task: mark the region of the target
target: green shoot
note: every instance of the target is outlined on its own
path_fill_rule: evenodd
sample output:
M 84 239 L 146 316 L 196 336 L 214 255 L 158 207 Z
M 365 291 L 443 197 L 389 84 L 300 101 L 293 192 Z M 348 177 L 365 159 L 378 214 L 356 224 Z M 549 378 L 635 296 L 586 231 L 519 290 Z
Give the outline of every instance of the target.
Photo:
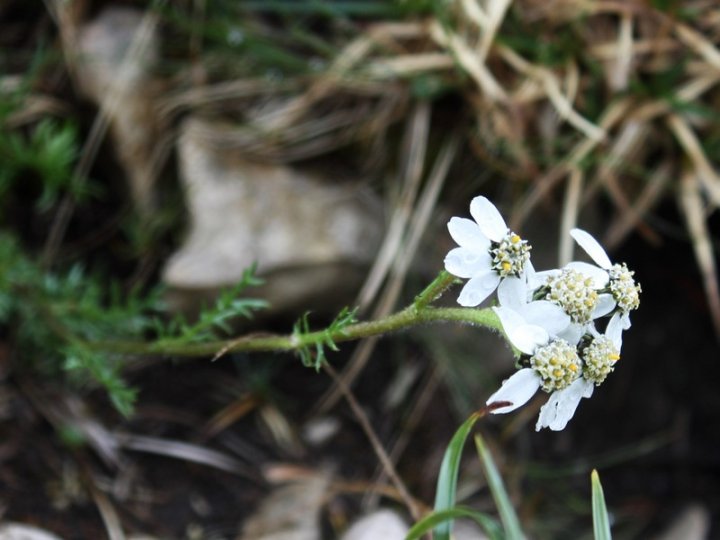
M 518 517 L 512 505 L 500 475 L 490 453 L 481 436 L 476 434 L 475 439 L 476 447 L 483 466 L 490 490 L 496 505 L 498 509 L 505 533 L 505 537 L 509 540 L 521 540 L 525 538 L 520 525 Z
M 595 540 L 611 540 L 612 537 L 610 528 L 608 512 L 606 506 L 602 487 L 597 470 L 593 469 L 591 474 L 592 496 L 593 527 Z

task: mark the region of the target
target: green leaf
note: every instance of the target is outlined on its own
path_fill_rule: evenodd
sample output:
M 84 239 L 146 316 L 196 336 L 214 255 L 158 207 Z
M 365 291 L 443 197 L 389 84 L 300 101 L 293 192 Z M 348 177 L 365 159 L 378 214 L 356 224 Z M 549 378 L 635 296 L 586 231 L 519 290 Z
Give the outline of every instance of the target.
M 325 359 L 323 343 L 319 341 L 315 345 L 315 352 L 313 353 L 309 345 L 305 344 L 298 346 L 297 353 L 300 357 L 302 364 L 306 367 L 314 367 L 316 371 L 319 371 Z M 310 330 L 308 317 L 310 312 L 305 312 L 301 318 L 294 324 L 292 334 L 294 339 L 301 344 L 304 335 L 310 334 Z
M 405 540 L 415 540 L 439 525 L 446 523 L 456 518 L 465 517 L 470 518 L 477 522 L 491 540 L 503 538 L 502 530 L 499 524 L 495 519 L 488 515 L 465 507 L 458 506 L 453 508 L 441 511 L 436 511 L 432 512 L 416 523 L 408 532 Z
M 519 520 L 506 491 L 501 477 L 489 451 L 480 435 L 475 435 L 475 441 L 476 447 L 484 468 L 490 490 L 496 505 L 508 540 L 521 540 L 525 538 L 520 525 Z
M 610 527 L 608 514 L 606 506 L 602 487 L 597 470 L 593 469 L 591 474 L 592 496 L 593 527 L 595 540 L 611 540 L 612 537 Z
M 471 430 L 481 415 L 476 412 L 465 421 L 456 432 L 447 448 L 442 462 L 438 479 L 434 511 L 438 513 L 446 511 L 455 507 L 457 484 L 460 463 L 464 445 Z M 435 528 L 434 540 L 449 540 L 452 527 L 452 520 L 444 521 Z
M 256 265 L 254 264 L 244 270 L 242 278 L 236 285 L 223 291 L 218 297 L 214 306 L 205 308 L 201 312 L 197 321 L 191 324 L 186 321 L 182 316 L 178 316 L 169 322 L 166 328 L 159 327 L 160 341 L 164 343 L 197 343 L 219 338 L 220 333 L 229 334 L 232 329 L 229 322 L 239 318 L 251 319 L 255 311 L 267 308 L 269 304 L 261 299 L 240 297 L 248 287 L 258 286 L 263 283 L 262 279 L 255 276 Z

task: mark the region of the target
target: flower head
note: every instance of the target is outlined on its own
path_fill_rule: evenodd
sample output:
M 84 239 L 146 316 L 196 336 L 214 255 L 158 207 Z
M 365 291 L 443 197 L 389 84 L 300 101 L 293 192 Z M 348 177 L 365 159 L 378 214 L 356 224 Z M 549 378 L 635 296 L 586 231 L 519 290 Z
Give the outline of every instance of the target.
M 607 326 L 605 333 L 601 335 L 591 324 L 589 333 L 575 344 L 560 338 L 554 338 L 541 326 L 530 324 L 511 309 L 500 307 L 494 309 L 510 342 L 526 356 L 520 363 L 527 366 L 521 369 L 504 382 L 499 390 L 488 399 L 486 403 L 507 402 L 511 404 L 494 409 L 492 413 L 507 413 L 523 405 L 540 389 L 550 394 L 550 398 L 542 408 L 536 425 L 536 430 L 546 427 L 556 431 L 564 429 L 574 414 L 582 398 L 590 398 L 595 386 L 599 386 L 613 370 L 620 357 L 622 326 L 620 313 L 614 314 Z
M 578 354 L 576 345 L 560 338 L 554 338 L 542 326 L 527 323 L 519 314 L 508 308 L 498 307 L 494 309 L 511 343 L 527 356 L 525 363 L 528 367 L 523 368 L 503 383 L 499 390 L 486 401 L 488 405 L 495 402 L 509 402 L 510 405 L 496 408 L 492 412 L 498 414 L 510 412 L 527 403 L 539 389 L 551 394 L 547 404 L 542 408 L 536 429 L 547 427 L 553 430 L 563 430 L 575 412 L 581 398 L 592 393 L 592 384 L 587 382 L 582 376 L 582 361 Z
M 573 322 L 584 324 L 592 320 L 593 312 L 598 302 L 598 293 L 593 287 L 592 279 L 572 268 L 565 268 L 558 274 L 550 277 L 547 283 L 548 291 L 545 298 L 563 308 Z
M 590 326 L 589 342 L 583 339 L 578 348 L 580 357 L 582 361 L 582 376 L 577 379 L 563 391 L 554 393 L 541 409 L 536 427 L 536 431 L 546 426 L 553 430 L 562 430 L 572 417 L 581 399 L 591 397 L 595 386 L 599 386 L 614 369 L 620 356 L 622 325 L 620 313 L 616 313 L 611 317 L 604 334 L 599 334 L 593 325 Z
M 535 291 L 534 295 L 560 307 L 569 318 L 569 323 L 566 327 L 558 336 L 575 343 L 588 331 L 594 320 L 608 314 L 617 306 L 610 292 L 606 292 L 610 278 L 608 272 L 591 264 L 580 262 L 571 262 L 563 268 L 540 272 L 531 277 Z
M 593 236 L 581 229 L 572 229 L 570 233 L 576 241 L 598 266 L 607 272 L 608 280 L 607 290 L 614 302 L 613 309 L 617 308 L 622 315 L 621 321 L 624 329 L 630 328 L 629 312 L 639 307 L 639 296 L 642 291 L 640 284 L 633 279 L 634 272 L 629 270 L 625 263 L 619 264 L 613 264 L 605 251 Z
M 591 332 L 590 339 L 587 343 L 581 345 L 581 355 L 583 362 L 583 378 L 599 386 L 614 369 L 620 357 L 620 351 L 622 343 L 622 321 L 620 313 L 615 313 L 608 324 L 604 334 L 599 334 L 593 327 Z
M 496 288 L 499 306 L 493 308 L 509 341 L 520 354 L 517 371 L 486 401 L 495 414 L 508 413 L 525 404 L 540 390 L 550 394 L 538 417 L 536 430 L 546 427 L 557 431 L 565 428 L 583 398 L 590 398 L 595 387 L 603 383 L 616 366 L 620 358 L 622 331 L 629 327 L 628 311 L 638 308 L 640 289 L 627 265 L 613 264 L 603 249 L 591 235 L 576 228 L 570 233 L 596 263 L 572 262 L 560 269 L 536 272 L 529 260 L 529 246 L 508 229 L 494 206 L 486 199 L 478 196 L 470 206 L 475 222 L 454 217 L 449 224 L 450 233 L 460 246 L 449 253 L 445 260 L 446 270 L 455 275 L 470 278 L 458 300 L 461 305 L 476 306 Z M 612 314 L 603 334 L 596 329 L 596 319 Z
M 507 402 L 511 404 L 494 409 L 492 413 L 507 413 L 523 405 L 540 389 L 551 394 L 549 401 L 542 409 L 536 428 L 549 427 L 553 430 L 562 430 L 573 416 L 581 398 L 592 394 L 592 384 L 582 377 L 582 361 L 578 354 L 576 343 L 572 343 L 560 338 L 553 338 L 542 326 L 527 323 L 519 314 L 508 308 L 499 307 L 494 309 L 510 342 L 526 356 L 524 363 L 529 366 L 521 369 L 504 382 L 501 387 L 487 401 L 487 405 L 496 402 Z
M 496 290 L 499 284 L 505 280 L 518 280 L 523 277 L 529 262 L 531 246 L 514 232 L 510 231 L 496 207 L 486 197 L 478 196 L 471 201 L 470 212 L 474 220 L 464 218 L 452 217 L 448 224 L 449 233 L 459 246 L 451 250 L 445 258 L 445 268 L 449 273 L 461 278 L 469 279 L 463 288 L 458 298 L 458 303 L 467 307 L 477 306 Z

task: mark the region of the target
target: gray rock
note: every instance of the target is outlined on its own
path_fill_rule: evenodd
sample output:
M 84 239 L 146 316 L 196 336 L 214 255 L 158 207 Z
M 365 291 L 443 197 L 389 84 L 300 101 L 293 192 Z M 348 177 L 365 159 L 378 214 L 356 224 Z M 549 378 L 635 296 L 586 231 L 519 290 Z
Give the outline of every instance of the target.
M 206 134 L 223 129 L 222 125 L 191 118 L 182 125 L 179 143 L 180 172 L 190 214 L 190 230 L 182 247 L 168 261 L 163 274 L 164 281 L 174 288 L 186 291 L 211 290 L 236 283 L 241 277 L 244 269 L 257 262 L 259 274 L 267 277 L 268 286 L 261 292 L 277 311 L 298 305 L 321 294 L 342 295 L 355 288 L 363 275 L 358 269 L 373 259 L 383 233 L 379 201 L 365 189 L 342 184 L 335 179 L 323 179 L 287 166 L 250 162 L 228 149 L 215 146 Z
M 7 523 L 0 524 L 0 540 L 62 540 L 61 538 L 45 530 L 34 526 L 18 523 L 7 522 Z
M 709 538 L 711 520 L 711 516 L 706 506 L 697 503 L 690 505 L 682 511 L 668 527 L 667 529 L 654 538 L 654 540 L 705 540 Z
M 340 540 L 403 540 L 406 536 L 409 529 L 408 525 L 395 513 L 389 510 L 380 510 L 363 517 L 353 524 L 345 533 Z
M 327 475 L 320 473 L 297 481 L 277 489 L 265 499 L 256 513 L 248 519 L 244 526 L 240 540 L 320 540 L 321 536 L 319 525 L 320 511 L 326 501 L 329 479 Z

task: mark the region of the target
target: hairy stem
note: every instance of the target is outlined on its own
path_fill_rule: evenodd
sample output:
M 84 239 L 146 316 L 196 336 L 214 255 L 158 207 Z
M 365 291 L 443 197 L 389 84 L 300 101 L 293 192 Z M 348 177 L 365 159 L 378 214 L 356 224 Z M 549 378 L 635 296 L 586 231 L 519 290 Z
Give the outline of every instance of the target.
M 458 280 L 446 271 L 444 269 L 415 299 L 413 306 L 417 309 L 424 308 L 439 298 L 443 292 Z
M 93 349 L 120 354 L 164 355 L 175 356 L 212 356 L 219 351 L 230 352 L 293 351 L 320 343 L 326 343 L 328 338 L 337 343 L 381 335 L 412 327 L 420 324 L 438 322 L 456 322 L 481 326 L 491 329 L 501 330 L 500 321 L 491 309 L 417 307 L 413 304 L 399 312 L 377 320 L 352 324 L 334 332 L 325 329 L 302 334 L 278 335 L 249 335 L 234 339 L 201 343 L 179 344 L 175 342 L 103 342 L 87 343 Z

